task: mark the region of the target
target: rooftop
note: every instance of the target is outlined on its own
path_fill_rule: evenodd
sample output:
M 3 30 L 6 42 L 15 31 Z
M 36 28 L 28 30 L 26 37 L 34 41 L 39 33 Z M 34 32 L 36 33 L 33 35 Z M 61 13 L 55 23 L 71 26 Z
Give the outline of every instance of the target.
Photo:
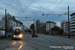
M 69 16 L 71 16 L 75 15 L 75 13 L 73 13 Z
M 49 21 L 45 22 L 48 23 L 52 23 L 56 24 L 56 23 L 52 21 L 53 22 Z

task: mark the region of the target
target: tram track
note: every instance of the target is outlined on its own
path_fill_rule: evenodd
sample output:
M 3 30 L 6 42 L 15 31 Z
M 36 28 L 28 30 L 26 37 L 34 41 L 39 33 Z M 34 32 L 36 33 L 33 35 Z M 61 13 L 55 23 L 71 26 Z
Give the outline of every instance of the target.
M 48 41 L 51 42 L 55 43 L 62 46 L 61 44 L 57 43 L 58 42 L 59 42 L 66 44 L 64 45 L 73 46 L 71 45 L 61 41 L 58 41 L 59 40 L 52 41 L 54 39 L 50 39 L 49 41 L 49 38 L 41 37 L 42 38 L 43 38 Z M 57 41 L 56 43 L 55 41 L 56 41 Z
M 13 42 L 12 44 L 4 48 L 3 50 L 5 50 L 11 46 L 15 45 L 17 42 Z

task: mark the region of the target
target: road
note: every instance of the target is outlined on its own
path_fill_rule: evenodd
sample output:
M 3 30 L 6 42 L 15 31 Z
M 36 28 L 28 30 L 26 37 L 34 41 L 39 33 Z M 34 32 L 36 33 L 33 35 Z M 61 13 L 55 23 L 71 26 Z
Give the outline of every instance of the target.
M 62 38 L 50 36 L 45 35 L 41 34 L 36 34 L 38 35 L 38 39 L 36 36 L 36 38 L 32 38 L 30 34 L 28 34 L 24 36 L 23 39 L 19 40 L 12 40 L 12 38 L 1 39 L 0 42 L 0 50 L 75 50 L 75 40 Z

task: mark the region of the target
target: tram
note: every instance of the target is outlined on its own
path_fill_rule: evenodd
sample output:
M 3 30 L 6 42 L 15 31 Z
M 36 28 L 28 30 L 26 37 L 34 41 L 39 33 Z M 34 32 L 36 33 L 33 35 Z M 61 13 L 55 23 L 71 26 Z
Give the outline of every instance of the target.
M 13 34 L 12 39 L 22 39 L 23 38 L 23 34 L 22 29 L 21 27 L 13 27 Z

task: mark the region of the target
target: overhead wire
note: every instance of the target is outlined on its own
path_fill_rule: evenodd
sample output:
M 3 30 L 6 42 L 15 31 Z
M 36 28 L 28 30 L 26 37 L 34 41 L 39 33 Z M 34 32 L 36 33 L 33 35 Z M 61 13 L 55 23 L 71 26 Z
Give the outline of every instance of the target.
M 34 0 L 23 10 L 19 0 L 18 1 L 18 2 L 24 15 L 25 16 L 24 10 L 26 10 L 34 1 Z
M 45 9 L 58 1 L 59 0 L 57 0 L 53 2 L 42 9 L 41 9 L 35 13 L 33 14 L 36 14 L 44 9 Z
M 42 10 L 45 9 L 53 4 L 59 0 L 56 0 L 56 1 L 48 5 L 42 9 L 41 9 L 34 14 L 36 14 Z
M 25 11 L 34 1 L 34 0 L 23 10 Z
M 18 1 L 18 2 L 24 15 L 25 17 L 24 11 L 32 4 L 34 0 L 23 10 L 19 0 Z
M 53 12 L 52 11 L 63 1 L 61 0 L 57 5 L 49 14 Z M 46 17 L 44 20 L 46 20 L 48 18 Z
M 59 15 L 59 17 L 56 17 L 54 20 L 58 20 L 56 19 L 58 18 L 62 15 Z M 65 13 L 64 12 L 64 14 L 65 14 Z
M 59 17 L 56 17 L 54 20 L 58 20 L 56 19 L 58 18 L 62 15 L 59 15 Z M 67 12 L 66 10 L 64 14 Z
M 24 12 L 21 5 L 19 0 L 18 1 L 18 2 L 20 6 L 23 13 L 24 15 Z
M 50 13 L 52 13 L 53 10 L 57 8 L 56 7 L 63 1 L 61 0 L 58 4 Z

